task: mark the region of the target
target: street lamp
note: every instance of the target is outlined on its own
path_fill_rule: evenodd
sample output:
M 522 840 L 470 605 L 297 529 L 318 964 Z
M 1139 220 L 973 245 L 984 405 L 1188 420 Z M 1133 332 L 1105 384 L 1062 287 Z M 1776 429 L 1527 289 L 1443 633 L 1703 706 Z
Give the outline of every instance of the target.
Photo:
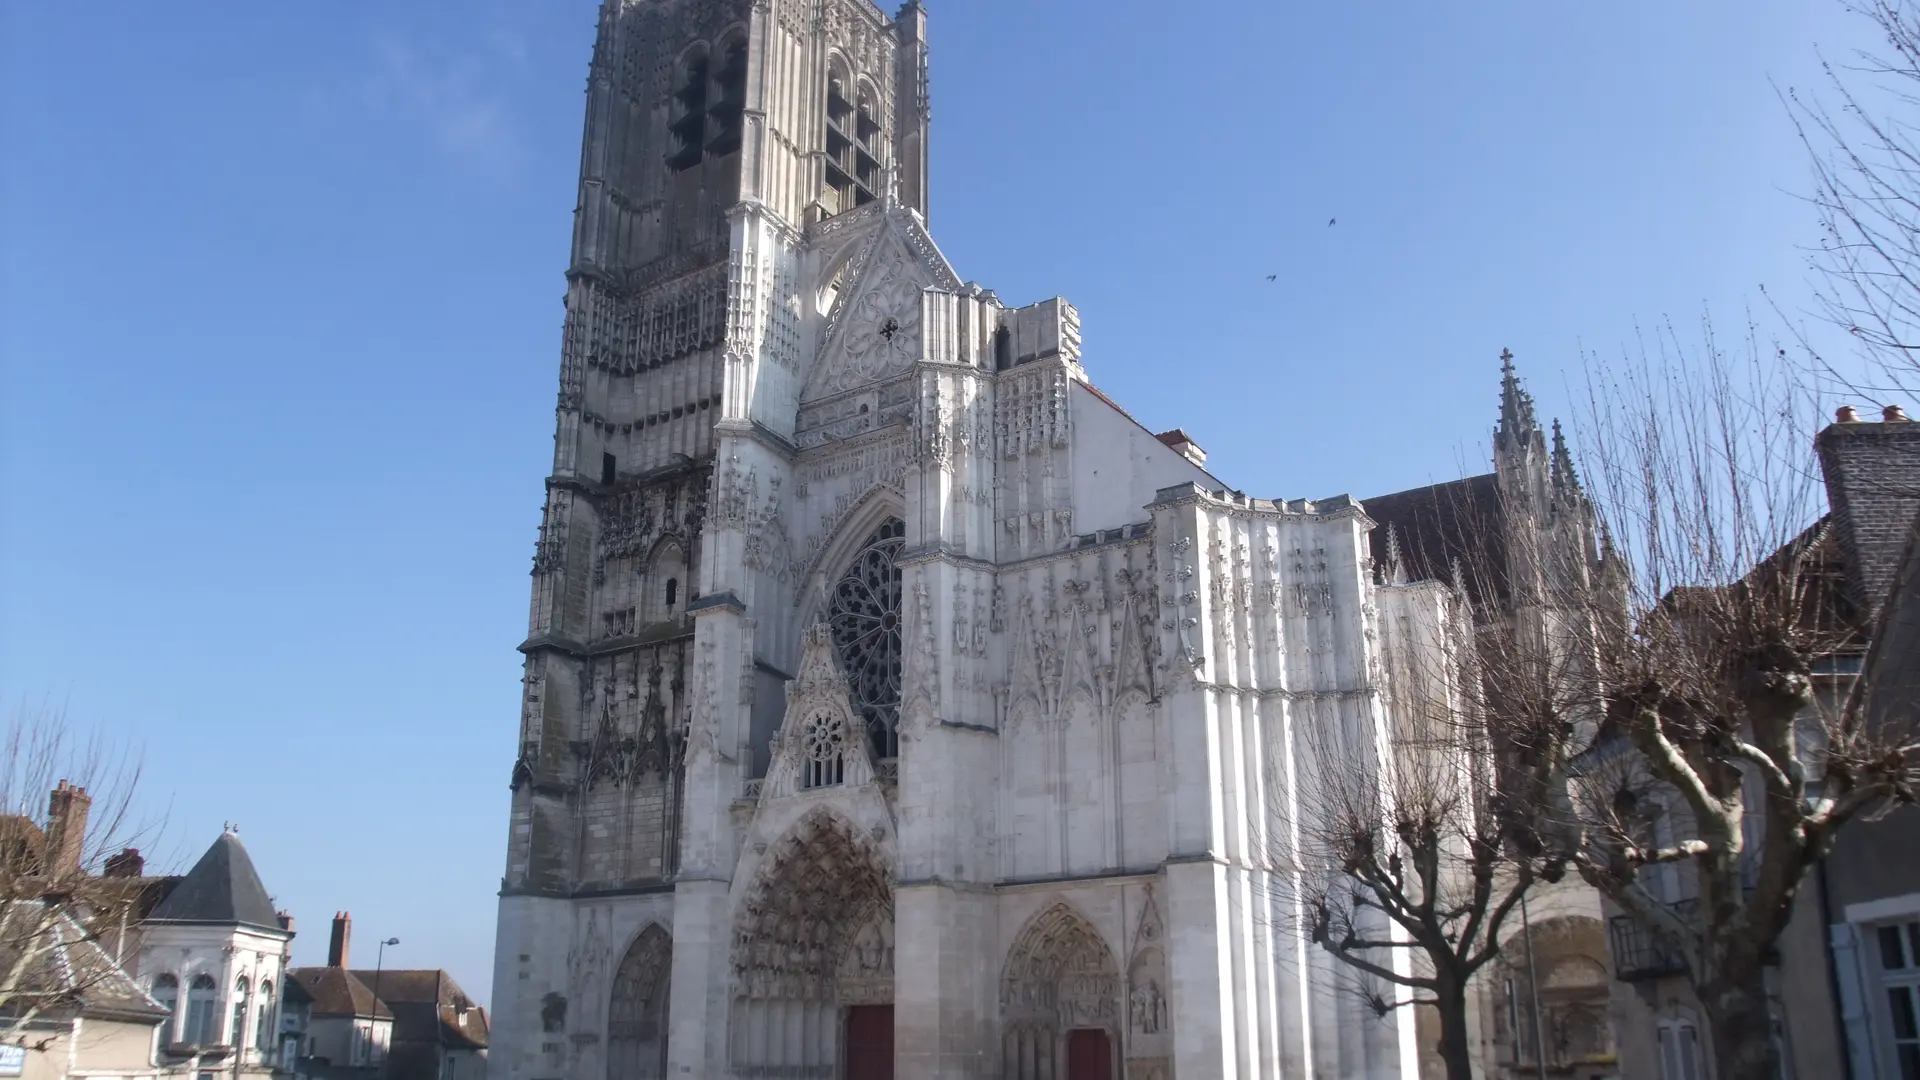
M 376 1037 L 377 1031 L 377 1012 L 380 1007 L 379 992 L 385 947 L 398 945 L 400 941 L 396 936 L 379 941 L 379 949 L 377 950 L 376 973 L 372 989 L 373 1000 L 370 1006 L 369 1045 L 370 1049 L 369 1064 L 372 1064 L 372 1051 L 377 1045 Z M 390 1020 L 390 1037 L 391 1035 L 391 1018 Z

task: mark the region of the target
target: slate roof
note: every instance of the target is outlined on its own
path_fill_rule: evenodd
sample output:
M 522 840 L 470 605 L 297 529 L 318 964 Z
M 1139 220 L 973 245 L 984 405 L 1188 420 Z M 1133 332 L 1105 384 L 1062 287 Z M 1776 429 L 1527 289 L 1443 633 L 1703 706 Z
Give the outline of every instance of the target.
M 488 1045 L 489 1025 L 485 1013 L 443 969 L 392 969 L 379 971 L 378 993 L 381 1000 L 394 1011 L 394 1042 L 443 1043 L 453 1049 L 485 1049 Z M 351 973 L 365 985 L 373 985 L 375 971 L 356 970 Z M 460 1014 L 462 1005 L 466 1008 L 464 1020 Z
M 1404 581 L 1434 580 L 1453 583 L 1457 562 L 1463 582 L 1482 614 L 1503 611 L 1510 596 L 1502 505 L 1497 475 L 1490 473 L 1361 500 L 1362 509 L 1375 524 L 1368 541 L 1375 567 L 1382 573 L 1389 573 L 1396 544 Z
M 1920 543 L 1910 542 L 1896 570 L 1880 628 L 1865 661 L 1865 679 L 1868 690 L 1867 707 L 1869 724 L 1910 727 L 1920 712 L 1920 624 Z
M 150 921 L 248 926 L 273 931 L 281 930 L 272 902 L 248 854 L 236 835 L 225 831 L 148 916 Z
M 23 977 L 20 994 L 12 1000 L 15 1007 L 38 1003 L 46 1014 L 91 1016 L 159 1023 L 167 1014 L 67 910 L 57 912 L 41 942 L 51 945 L 33 959 Z
M 300 985 L 312 999 L 312 1016 L 368 1016 L 391 1019 L 394 1014 L 383 1002 L 377 1001 L 368 986 L 346 969 L 333 967 L 307 967 L 290 970 L 289 977 Z

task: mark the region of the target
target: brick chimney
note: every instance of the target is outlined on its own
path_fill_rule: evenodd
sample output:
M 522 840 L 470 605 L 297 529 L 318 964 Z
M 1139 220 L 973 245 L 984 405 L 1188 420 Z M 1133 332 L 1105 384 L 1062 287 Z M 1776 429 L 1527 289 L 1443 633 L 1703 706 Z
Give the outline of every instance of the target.
M 107 859 L 103 871 L 104 876 L 110 878 L 138 878 L 144 875 L 144 858 L 138 848 L 128 847 Z
M 346 912 L 337 912 L 333 920 L 328 955 L 328 967 L 343 968 L 348 966 L 351 928 L 351 915 Z
M 1158 433 L 1155 437 L 1161 442 L 1179 453 L 1197 466 L 1203 466 L 1207 453 L 1181 429 L 1176 428 L 1166 432 Z
M 281 929 L 291 936 L 295 933 L 295 917 L 285 911 L 276 911 L 276 920 Z
M 80 873 L 91 800 L 85 789 L 71 784 L 63 778 L 50 795 L 44 861 L 44 875 L 57 881 Z
M 1884 604 L 1900 561 L 1914 533 L 1920 510 L 1920 425 L 1910 421 L 1896 408 L 1884 409 L 1882 422 L 1860 421 L 1854 408 L 1839 409 L 1837 422 L 1820 432 L 1816 441 L 1836 533 L 1848 568 L 1848 596 L 1860 611 L 1871 616 Z

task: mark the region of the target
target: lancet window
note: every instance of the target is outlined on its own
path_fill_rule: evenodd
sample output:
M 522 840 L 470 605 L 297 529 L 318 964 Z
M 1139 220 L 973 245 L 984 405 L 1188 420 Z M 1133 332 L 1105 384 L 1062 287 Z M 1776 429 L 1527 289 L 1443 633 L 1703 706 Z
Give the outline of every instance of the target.
M 837 213 L 874 201 L 879 186 L 881 166 L 879 155 L 881 126 L 877 100 L 868 86 L 857 86 L 845 68 L 836 64 L 829 74 L 825 115 L 826 181 L 830 212 Z
M 719 47 L 710 53 L 704 45 L 687 54 L 676 73 L 671 109 L 670 130 L 674 138 L 674 148 L 667 161 L 676 172 L 693 169 L 706 159 L 723 157 L 737 152 L 741 145 L 748 62 L 745 33 L 736 32 L 723 39 Z
M 905 543 L 905 526 L 899 519 L 888 519 L 866 540 L 834 587 L 827 620 L 840 664 L 847 677 L 852 698 L 865 723 L 877 757 L 889 760 L 897 755 L 897 721 L 901 696 L 902 630 L 902 584 L 897 558 Z

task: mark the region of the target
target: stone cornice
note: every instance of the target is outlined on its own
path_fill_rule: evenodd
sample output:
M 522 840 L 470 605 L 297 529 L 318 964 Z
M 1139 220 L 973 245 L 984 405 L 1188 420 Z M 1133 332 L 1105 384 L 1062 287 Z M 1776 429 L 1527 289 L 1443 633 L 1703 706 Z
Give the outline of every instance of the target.
M 1070 884 L 1115 884 L 1152 882 L 1160 877 L 1159 867 L 1152 870 L 1126 869 L 1103 871 L 1091 874 L 1055 875 L 1043 877 L 1016 879 L 1004 879 L 994 882 L 993 887 L 996 892 L 1015 892 L 1044 890 Z M 1180 860 L 1169 858 L 1168 863 Z

